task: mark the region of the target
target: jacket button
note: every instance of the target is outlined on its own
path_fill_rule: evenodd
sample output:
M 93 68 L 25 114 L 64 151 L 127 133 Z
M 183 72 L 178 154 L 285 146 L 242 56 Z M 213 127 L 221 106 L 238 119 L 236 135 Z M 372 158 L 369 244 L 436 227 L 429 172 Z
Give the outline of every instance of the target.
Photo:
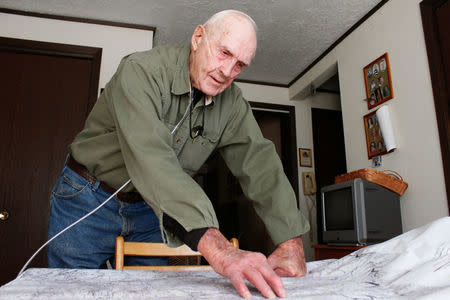
M 179 139 L 177 139 L 176 142 L 178 144 L 182 141 Z
M 204 140 L 202 143 L 202 146 L 206 146 L 206 142 Z

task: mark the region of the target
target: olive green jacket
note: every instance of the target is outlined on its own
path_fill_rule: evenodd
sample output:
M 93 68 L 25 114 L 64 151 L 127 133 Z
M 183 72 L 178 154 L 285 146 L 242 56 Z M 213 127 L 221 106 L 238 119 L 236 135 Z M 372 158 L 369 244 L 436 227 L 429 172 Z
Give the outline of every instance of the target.
M 309 224 L 297 208 L 295 194 L 283 171 L 283 167 L 272 143 L 263 137 L 249 105 L 243 98 L 240 89 L 233 84 L 220 94 L 212 98 L 212 103 L 206 106 L 204 134 L 192 140 L 189 136 L 189 120 L 188 105 L 190 100 L 189 47 L 157 47 L 149 51 L 132 54 L 122 60 L 117 71 L 105 88 L 87 119 L 84 128 L 69 147 L 70 152 L 78 162 L 84 165 L 98 179 L 117 189 L 131 177 L 132 185 L 127 186 L 127 192 L 136 189 L 154 210 L 160 221 L 164 240 L 171 246 L 179 246 L 180 240 L 165 229 L 162 223 L 162 215 L 166 214 L 173 218 L 189 232 L 194 229 L 219 226 L 212 204 L 202 189 L 192 178 L 213 151 L 218 149 L 229 168 L 238 179 L 246 196 L 253 201 L 254 208 L 264 222 L 273 241 L 277 244 L 309 231 Z M 198 102 L 192 113 L 192 128 L 202 123 L 202 101 Z

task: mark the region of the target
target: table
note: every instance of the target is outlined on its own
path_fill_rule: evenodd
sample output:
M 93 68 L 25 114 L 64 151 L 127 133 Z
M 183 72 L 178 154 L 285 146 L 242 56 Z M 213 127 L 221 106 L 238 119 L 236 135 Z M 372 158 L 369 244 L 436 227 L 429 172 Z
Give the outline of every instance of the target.
M 0 300 L 16 300 L 31 299 L 35 300 L 46 299 L 56 299 L 60 300 L 67 299 L 165 299 L 206 299 L 210 300 L 241 299 L 229 280 L 222 277 L 213 271 L 163 271 L 109 270 L 63 269 L 32 268 L 27 270 L 18 278 L 0 288 Z M 282 278 L 286 289 L 292 297 L 296 289 L 301 290 L 303 278 Z M 254 299 L 264 299 L 253 286 L 248 285 Z M 303 283 L 311 286 L 311 283 Z
M 342 258 L 317 261 L 307 263 L 308 273 L 302 278 L 282 278 L 289 299 L 315 300 L 324 299 L 450 299 L 450 217 L 444 217 L 385 242 L 360 249 Z M 228 279 L 224 278 L 212 271 L 160 271 L 49 269 L 28 269 L 18 278 L 0 288 L 0 300 L 43 299 L 165 299 L 205 299 L 216 300 L 241 299 Z M 259 292 L 249 284 L 253 299 L 263 299 Z
M 18 278 L 0 287 L 0 300 L 20 300 L 31 299 L 35 300 L 94 299 L 121 299 L 171 299 L 206 299 L 210 300 L 241 299 L 229 280 L 212 271 L 168 271 L 126 270 L 60 269 L 32 268 L 27 270 Z M 305 276 L 300 278 L 281 278 L 288 294 L 288 299 L 298 299 L 309 295 L 318 293 L 324 295 L 330 292 L 330 280 L 318 285 L 318 278 Z M 333 259 L 308 263 L 308 273 L 318 270 L 332 262 Z M 247 283 L 253 299 L 265 299 L 253 286 Z M 311 288 L 313 285 L 317 286 L 312 292 Z
M 26 270 L 20 277 L 0 288 L 0 299 L 76 299 L 190 299 L 196 299 L 206 297 L 210 294 L 234 295 L 231 284 L 211 271 L 192 271 L 177 272 L 165 271 L 97 270 L 75 269 L 52 269 L 37 268 Z

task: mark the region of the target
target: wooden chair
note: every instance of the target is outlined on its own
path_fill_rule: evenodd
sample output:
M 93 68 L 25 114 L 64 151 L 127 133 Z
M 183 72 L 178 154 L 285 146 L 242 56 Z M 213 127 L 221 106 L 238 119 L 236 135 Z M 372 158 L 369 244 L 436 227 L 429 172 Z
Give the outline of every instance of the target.
M 209 265 L 200 265 L 201 253 L 191 250 L 186 244 L 176 248 L 171 248 L 162 243 L 129 242 L 125 242 L 123 236 L 119 236 L 116 238 L 115 261 L 115 269 L 120 270 L 124 269 L 131 270 L 158 270 L 169 271 L 192 270 L 213 270 Z M 161 266 L 124 266 L 124 255 L 133 256 L 164 257 L 197 257 L 197 265 L 183 265 Z M 236 238 L 232 238 L 231 243 L 237 248 L 239 248 L 239 243 Z

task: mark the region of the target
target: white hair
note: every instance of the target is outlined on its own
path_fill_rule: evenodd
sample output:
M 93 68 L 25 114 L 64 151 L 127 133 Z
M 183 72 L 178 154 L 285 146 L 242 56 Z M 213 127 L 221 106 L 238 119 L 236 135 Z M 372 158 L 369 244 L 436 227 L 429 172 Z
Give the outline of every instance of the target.
M 244 19 L 248 21 L 253 27 L 256 36 L 257 32 L 257 26 L 253 19 L 248 15 L 240 11 L 234 10 L 224 10 L 215 14 L 208 19 L 203 25 L 205 27 L 217 25 L 223 25 L 221 24 L 227 17 L 232 16 L 239 17 Z

